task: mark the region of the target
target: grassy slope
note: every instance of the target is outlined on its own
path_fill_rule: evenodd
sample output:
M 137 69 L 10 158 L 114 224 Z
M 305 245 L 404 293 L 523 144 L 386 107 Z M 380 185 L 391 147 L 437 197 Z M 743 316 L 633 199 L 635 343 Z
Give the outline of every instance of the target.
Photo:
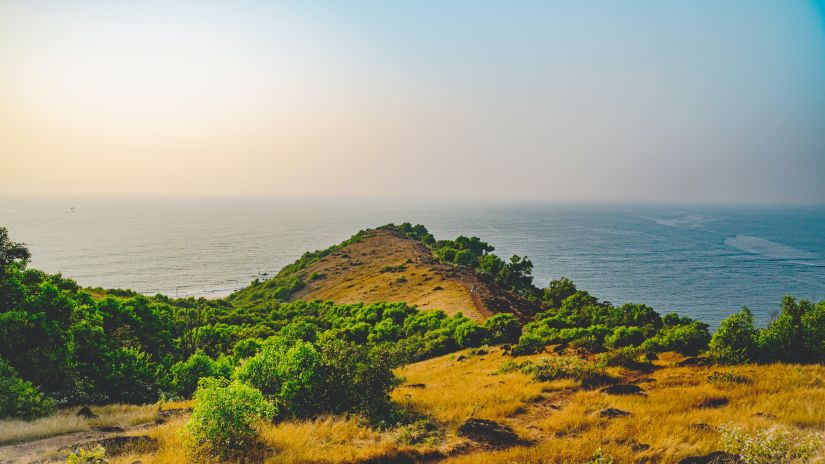
M 789 365 L 742 366 L 734 369 L 736 373 L 752 379 L 753 383 L 710 383 L 707 379 L 712 372 L 729 372 L 729 367 L 674 367 L 680 356 L 664 356 L 656 362 L 657 370 L 647 374 L 615 368 L 610 373 L 627 379 L 654 379 L 641 384 L 648 395 L 623 397 L 605 395 L 596 390 L 586 390 L 571 380 L 539 382 L 520 372 L 492 375 L 508 357 L 493 348 L 490 353 L 457 361 L 458 353 L 421 362 L 398 369 L 408 384 L 425 384 L 424 388 L 401 387 L 394 392 L 393 401 L 432 418 L 442 427 L 445 436 L 437 443 L 411 446 L 398 443 L 398 431 L 378 431 L 358 426 L 357 420 L 338 417 L 327 417 L 309 421 L 291 421 L 262 427 L 263 442 L 272 450 L 266 463 L 357 462 L 369 459 L 427 455 L 436 452 L 447 456 L 446 462 L 509 463 L 513 462 L 584 463 L 598 447 L 621 463 L 646 459 L 652 462 L 675 462 L 684 457 L 723 449 L 719 432 L 694 430 L 689 424 L 704 423 L 713 426 L 735 423 L 751 429 L 780 425 L 802 433 L 825 430 L 825 367 Z M 523 437 L 534 441 L 533 446 L 520 446 L 498 451 L 486 449 L 455 435 L 457 427 L 471 415 L 511 425 Z M 161 440 L 162 450 L 155 456 L 126 456 L 115 459 L 113 463 L 130 463 L 137 459 L 145 463 L 188 463 L 181 451 L 183 419 L 152 430 L 150 434 Z M 598 412 L 608 406 L 633 413 L 630 417 L 611 419 L 599 418 Z M 704 399 L 726 397 L 731 403 L 716 409 L 698 407 Z M 632 448 L 639 443 L 650 445 L 650 449 L 637 451 Z M 549 354 L 520 358 L 534 359 Z
M 483 280 L 470 270 L 438 262 L 423 243 L 408 238 L 397 232 L 384 229 L 375 229 L 366 232 L 356 240 L 345 245 L 331 248 L 329 252 L 303 267 L 287 267 L 273 279 L 238 291 L 228 299 L 234 304 L 241 305 L 272 299 L 266 291 L 274 291 L 274 282 L 298 277 L 306 285 L 292 295 L 292 299 L 329 300 L 339 303 L 405 302 L 423 309 L 441 309 L 450 314 L 461 312 L 474 319 L 481 320 L 501 311 L 513 311 L 518 315 L 531 314 L 537 310 L 532 304 L 505 291 L 493 283 Z

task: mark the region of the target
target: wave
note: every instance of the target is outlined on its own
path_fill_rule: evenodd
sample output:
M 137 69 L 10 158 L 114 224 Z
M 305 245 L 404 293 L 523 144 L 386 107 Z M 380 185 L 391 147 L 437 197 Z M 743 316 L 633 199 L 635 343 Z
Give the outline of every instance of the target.
M 710 222 L 716 221 L 719 219 L 700 214 L 689 214 L 675 218 L 647 218 L 660 225 L 676 228 L 685 227 L 692 228 L 701 227 Z
M 762 238 L 743 234 L 739 234 L 725 239 L 724 244 L 749 254 L 757 255 L 774 260 L 786 261 L 790 263 L 818 267 L 825 266 L 825 261 L 818 254 L 785 245 Z

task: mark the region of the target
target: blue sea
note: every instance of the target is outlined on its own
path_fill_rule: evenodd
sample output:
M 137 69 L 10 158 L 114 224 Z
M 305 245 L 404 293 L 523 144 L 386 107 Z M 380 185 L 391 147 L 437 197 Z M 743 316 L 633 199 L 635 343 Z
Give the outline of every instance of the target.
M 526 255 L 533 261 L 536 283 L 542 287 L 551 279 L 566 276 L 597 297 L 617 304 L 629 301 L 647 303 L 661 312 L 673 311 L 715 324 L 744 305 L 752 309 L 761 325 L 767 323 L 785 293 L 808 299 L 825 299 L 825 208 L 657 206 L 560 204 L 504 204 L 490 205 L 360 201 L 259 199 L 180 199 L 106 200 L 86 199 L 0 199 L 0 225 L 8 228 L 13 240 L 26 242 L 34 255 L 30 266 L 72 278 L 83 286 L 129 288 L 145 294 L 163 293 L 172 296 L 223 296 L 257 278 L 273 274 L 305 252 L 340 242 L 361 229 L 406 221 L 425 224 L 438 239 L 473 234 L 494 245 L 499 256 Z

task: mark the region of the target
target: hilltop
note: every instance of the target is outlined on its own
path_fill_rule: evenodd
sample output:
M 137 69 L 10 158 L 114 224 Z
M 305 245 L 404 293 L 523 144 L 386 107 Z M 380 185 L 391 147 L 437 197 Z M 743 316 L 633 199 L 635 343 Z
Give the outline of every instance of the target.
M 286 267 L 276 276 L 269 280 L 255 283 L 227 298 L 236 305 L 269 299 L 273 294 L 284 294 L 284 288 L 297 283 L 286 299 L 291 300 L 326 300 L 341 304 L 351 303 L 404 302 L 422 309 L 440 309 L 450 315 L 461 313 L 477 321 L 482 321 L 498 313 L 513 313 L 519 320 L 526 321 L 540 309 L 538 305 L 498 284 L 492 279 L 479 274 L 468 266 L 444 262 L 435 256 L 432 249 L 423 242 L 407 235 L 393 227 L 387 226 L 360 232 L 341 244 L 316 253 L 316 257 L 306 259 L 309 263 L 302 266 L 300 261 Z

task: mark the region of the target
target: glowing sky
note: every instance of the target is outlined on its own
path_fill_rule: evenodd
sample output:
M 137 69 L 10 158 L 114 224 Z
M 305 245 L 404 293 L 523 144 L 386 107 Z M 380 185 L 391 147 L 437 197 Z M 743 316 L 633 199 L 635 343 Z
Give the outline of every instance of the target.
M 804 1 L 494 2 L 486 1 L 376 2 L 40 2 L 0 0 L 0 195 L 177 195 L 374 196 L 395 198 L 694 202 L 825 203 L 825 23 L 822 5 Z

